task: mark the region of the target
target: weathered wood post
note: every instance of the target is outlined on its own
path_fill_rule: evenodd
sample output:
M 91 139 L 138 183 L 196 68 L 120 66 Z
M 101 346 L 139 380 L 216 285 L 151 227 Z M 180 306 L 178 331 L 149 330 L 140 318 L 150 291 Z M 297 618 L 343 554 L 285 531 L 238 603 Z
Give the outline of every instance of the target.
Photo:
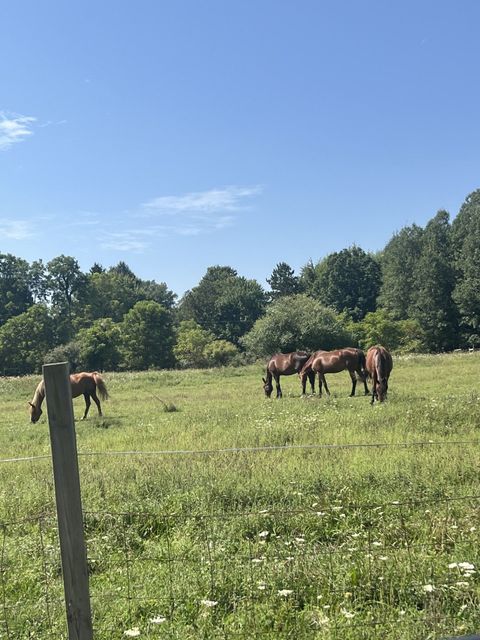
M 69 640 L 92 640 L 93 636 L 88 579 L 88 568 L 83 526 L 83 521 L 74 419 L 68 363 L 43 365 L 43 368 L 51 445 L 60 543 Z

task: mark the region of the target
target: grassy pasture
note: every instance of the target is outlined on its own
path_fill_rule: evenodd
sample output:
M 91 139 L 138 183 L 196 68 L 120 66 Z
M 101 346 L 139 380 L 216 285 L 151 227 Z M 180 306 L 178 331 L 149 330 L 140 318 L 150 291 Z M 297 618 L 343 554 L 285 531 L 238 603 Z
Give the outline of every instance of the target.
M 141 638 L 219 638 L 432 639 L 479 630 L 480 502 L 479 445 L 460 443 L 478 441 L 480 423 L 479 354 L 404 357 L 395 361 L 387 404 L 371 406 L 363 394 L 349 399 L 350 381 L 346 373 L 329 376 L 330 398 L 301 397 L 298 378 L 282 378 L 284 397 L 280 402 L 263 398 L 260 365 L 239 369 L 105 374 L 111 398 L 104 406 L 104 418 L 98 418 L 93 404 L 89 420 L 76 423 L 95 631 L 98 640 L 133 637 L 137 627 Z M 35 425 L 29 424 L 27 406 L 39 377 L 0 379 L 0 458 L 46 456 L 42 459 L 0 463 L 0 638 L 65 638 L 60 567 L 46 417 Z M 73 400 L 77 419 L 83 414 L 83 398 Z M 164 411 L 165 403 L 175 405 L 178 411 Z M 331 449 L 318 445 L 350 445 Z

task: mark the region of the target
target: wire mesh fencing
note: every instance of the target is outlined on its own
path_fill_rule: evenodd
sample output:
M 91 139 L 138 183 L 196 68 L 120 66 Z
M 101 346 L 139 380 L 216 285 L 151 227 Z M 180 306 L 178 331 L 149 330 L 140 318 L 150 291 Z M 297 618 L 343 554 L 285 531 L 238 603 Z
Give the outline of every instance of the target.
M 440 638 L 474 631 L 480 625 L 478 575 L 480 495 L 404 501 L 380 504 L 314 503 L 303 509 L 274 508 L 200 513 L 85 511 L 84 516 L 95 637 L 100 639 L 132 637 L 213 638 L 379 638 Z M 0 639 L 65 638 L 61 567 L 55 516 L 46 511 L 33 518 L 0 523 L 0 578 L 1 582 Z

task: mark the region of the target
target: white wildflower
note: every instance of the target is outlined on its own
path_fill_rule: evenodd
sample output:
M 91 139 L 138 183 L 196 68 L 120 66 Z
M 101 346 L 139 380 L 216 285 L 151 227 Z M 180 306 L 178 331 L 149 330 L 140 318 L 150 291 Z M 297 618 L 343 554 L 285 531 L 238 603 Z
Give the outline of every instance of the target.
M 350 619 L 354 617 L 355 615 L 355 613 L 349 611 L 343 608 L 342 607 L 341 612 L 347 619 Z
M 153 624 L 161 624 L 165 622 L 166 622 L 166 618 L 163 616 L 157 616 L 153 618 L 148 619 L 150 620 L 148 621 Z
M 434 585 L 430 584 L 424 584 L 422 588 L 424 592 L 429 593 L 433 592 L 435 589 Z
M 461 570 L 468 571 L 472 571 L 475 569 L 475 565 L 471 563 L 467 562 L 460 562 L 459 564 L 458 562 L 458 566 Z
M 465 581 L 457 581 L 455 584 L 456 586 L 461 587 L 469 587 L 470 585 L 471 584 Z
M 260 583 L 257 583 L 257 588 L 260 590 L 265 590 L 266 588 L 266 583 L 262 582 L 258 582 Z
M 124 636 L 131 637 L 136 637 L 140 636 L 140 631 L 138 627 L 134 627 L 134 628 L 124 631 Z
M 379 541 L 373 541 L 372 544 L 372 546 L 376 546 L 377 547 L 382 546 L 382 543 Z
M 277 591 L 278 595 L 282 597 L 286 597 L 290 596 L 293 592 L 293 590 L 289 589 L 282 589 Z
M 201 604 L 205 606 L 206 607 L 215 607 L 218 603 L 218 601 L 217 601 L 205 599 L 203 600 L 201 600 Z
M 259 536 L 259 538 L 266 538 L 268 537 L 270 532 L 268 530 L 264 530 L 258 534 Z

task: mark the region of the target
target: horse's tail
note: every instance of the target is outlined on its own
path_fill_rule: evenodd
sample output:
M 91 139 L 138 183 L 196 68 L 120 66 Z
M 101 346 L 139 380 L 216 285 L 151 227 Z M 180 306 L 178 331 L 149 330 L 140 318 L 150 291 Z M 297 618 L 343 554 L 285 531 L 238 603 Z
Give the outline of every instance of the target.
M 366 379 L 368 377 L 368 373 L 366 369 L 366 358 L 364 352 L 361 350 L 359 350 L 358 357 L 358 365 L 359 371 L 362 377 Z
M 99 394 L 102 400 L 106 400 L 110 397 L 109 396 L 104 380 L 101 375 L 96 372 L 92 374 Z
M 314 358 L 314 354 L 311 354 L 298 371 L 298 376 L 301 378 L 305 375 L 310 373 L 312 369 L 312 363 Z

